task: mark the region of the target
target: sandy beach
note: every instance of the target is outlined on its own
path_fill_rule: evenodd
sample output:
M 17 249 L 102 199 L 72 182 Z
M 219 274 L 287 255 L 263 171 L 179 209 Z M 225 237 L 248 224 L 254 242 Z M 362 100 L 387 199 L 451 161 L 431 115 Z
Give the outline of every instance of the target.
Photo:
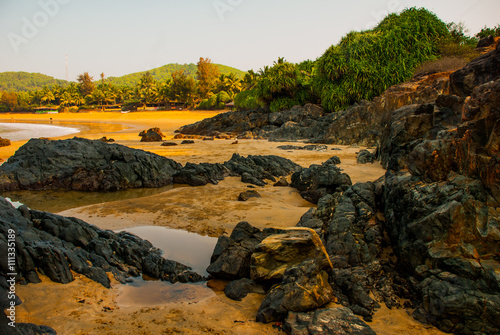
M 179 289 L 176 294 L 164 286 L 156 287 L 157 293 L 167 295 L 169 301 L 153 306 L 133 300 L 133 291 L 113 280 L 112 289 L 107 289 L 83 276 L 74 273 L 76 280 L 66 285 L 54 283 L 42 276 L 43 283 L 19 286 L 18 294 L 24 303 L 18 307 L 18 321 L 48 325 L 61 334 L 280 334 L 275 325 L 256 323 L 254 319 L 263 296 L 252 293 L 240 302 L 229 300 L 223 293 L 224 282 L 212 281 L 205 285 L 193 285 L 188 289 Z M 230 177 L 214 185 L 191 187 L 182 185 L 158 190 L 132 191 L 104 195 L 58 192 L 16 192 L 18 198 L 33 208 L 76 217 L 104 229 L 118 230 L 143 226 L 159 226 L 183 230 L 213 237 L 230 232 L 239 221 L 247 221 L 258 228 L 295 226 L 302 215 L 314 205 L 302 199 L 295 189 L 288 187 L 273 187 L 271 183 L 257 190 L 263 196 L 244 202 L 237 201 L 238 194 L 249 188 L 237 178 Z M 171 140 L 180 144 L 181 140 L 172 140 L 175 130 L 182 126 L 217 114 L 204 111 L 171 112 L 95 113 L 39 115 L 32 114 L 13 115 L 0 115 L 0 122 L 26 122 L 73 127 L 81 130 L 76 136 L 94 139 L 103 137 L 112 138 L 119 144 L 156 153 L 181 163 L 222 162 L 229 160 L 233 153 L 244 155 L 277 155 L 288 158 L 304 167 L 321 163 L 333 156 L 338 156 L 342 162 L 339 166 L 350 176 L 353 183 L 373 181 L 384 175 L 385 171 L 379 163 L 364 165 L 356 164 L 356 152 L 364 148 L 329 145 L 325 151 L 286 151 L 276 148 L 281 145 L 299 143 L 278 143 L 261 140 L 240 140 L 234 146 L 231 140 L 202 141 L 196 139 L 194 144 L 163 147 L 158 143 L 140 143 L 139 131 L 158 126 L 166 136 L 165 140 Z M 414 321 L 405 310 L 389 310 L 384 307 L 377 312 L 373 322 L 368 324 L 379 334 L 440 334 L 437 330 Z M 0 148 L 0 159 L 7 160 L 25 141 L 14 141 L 10 147 Z M 70 138 L 76 135 L 68 135 L 56 139 Z

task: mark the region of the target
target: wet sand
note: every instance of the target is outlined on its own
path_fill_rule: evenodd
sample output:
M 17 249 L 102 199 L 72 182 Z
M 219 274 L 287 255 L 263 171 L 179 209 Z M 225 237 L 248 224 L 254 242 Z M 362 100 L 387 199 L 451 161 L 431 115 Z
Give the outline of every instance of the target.
M 230 300 L 223 295 L 224 282 L 209 282 L 210 288 L 203 285 L 193 286 L 191 291 L 179 290 L 177 296 L 165 291 L 169 301 L 153 307 L 142 303 L 134 303 L 137 292 L 113 281 L 113 288 L 108 290 L 83 276 L 75 274 L 76 280 L 66 285 L 54 283 L 42 276 L 43 283 L 18 286 L 18 294 L 24 302 L 18 309 L 18 321 L 49 325 L 60 334 L 201 334 L 281 334 L 272 324 L 265 325 L 253 321 L 263 296 L 252 294 L 240 302 Z M 29 199 L 41 210 L 60 209 L 53 211 L 64 215 L 77 217 L 105 229 L 117 230 L 141 226 L 160 226 L 184 230 L 215 237 L 228 232 L 240 221 L 247 221 L 258 227 L 294 227 L 302 215 L 313 205 L 302 199 L 295 189 L 288 187 L 273 187 L 271 181 L 267 186 L 257 189 L 263 198 L 253 198 L 246 202 L 237 201 L 238 193 L 249 189 L 238 178 L 230 177 L 218 184 L 199 187 L 179 186 L 151 191 L 134 191 L 103 195 L 76 193 L 51 192 L 52 205 L 42 193 Z M 161 147 L 159 143 L 141 143 L 138 132 L 153 127 L 160 127 L 169 141 L 174 135 L 174 130 L 185 124 L 191 123 L 216 114 L 212 112 L 176 112 L 101 113 L 40 115 L 7 115 L 3 122 L 13 118 L 17 122 L 47 122 L 52 116 L 54 125 L 67 125 L 82 130 L 77 136 L 94 139 L 104 136 L 115 139 L 117 143 L 152 152 L 171 158 L 181 163 L 225 162 L 235 153 L 242 155 L 277 155 L 288 158 L 304 167 L 321 163 L 333 156 L 339 156 L 342 162 L 340 166 L 351 178 L 353 183 L 376 180 L 385 173 L 380 164 L 356 165 L 355 153 L 363 148 L 330 146 L 323 152 L 299 151 L 284 151 L 276 148 L 281 145 L 301 143 L 277 143 L 260 140 L 239 140 L 235 146 L 230 140 L 200 141 L 195 139 L 195 144 Z M 371 325 L 378 334 L 438 334 L 436 330 L 416 322 L 403 310 L 380 309 Z M 6 159 L 26 141 L 17 141 L 10 147 L 0 149 L 0 158 Z M 157 291 L 169 290 L 162 286 Z

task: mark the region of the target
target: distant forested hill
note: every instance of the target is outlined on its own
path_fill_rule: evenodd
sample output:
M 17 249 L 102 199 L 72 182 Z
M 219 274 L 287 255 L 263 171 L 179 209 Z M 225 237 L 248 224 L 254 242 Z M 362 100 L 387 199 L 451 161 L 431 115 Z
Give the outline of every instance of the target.
M 49 86 L 58 85 L 65 87 L 69 84 L 67 81 L 53 78 L 53 77 L 38 73 L 18 72 L 2 72 L 0 75 L 0 91 L 12 91 L 16 92 L 27 91 L 32 91 L 41 89 L 45 86 Z
M 0 91 L 16 92 L 41 90 L 44 86 L 49 86 L 59 85 L 63 87 L 69 85 L 69 81 L 52 78 L 53 77 L 38 73 L 18 72 L 0 72 Z M 170 77 L 174 71 L 184 70 L 188 76 L 196 77 L 197 65 L 192 63 L 190 64 L 169 64 L 150 70 L 149 71 L 157 81 L 163 81 Z M 110 77 L 106 80 L 115 85 L 123 85 L 132 87 L 137 83 L 146 71 L 143 71 L 119 77 Z M 221 74 L 227 74 L 232 73 L 236 74 L 239 79 L 243 78 L 245 72 L 225 65 L 216 64 Z M 99 75 L 93 75 L 95 81 L 99 81 Z
M 197 68 L 196 64 L 180 64 L 172 63 L 150 70 L 149 71 L 157 81 L 163 81 L 171 77 L 171 74 L 176 71 L 183 70 L 189 76 L 196 77 Z M 146 71 L 134 73 L 119 77 L 109 77 L 108 81 L 115 85 L 133 86 L 139 81 L 142 76 Z M 214 64 L 218 67 L 221 74 L 227 74 L 232 73 L 236 74 L 238 78 L 243 78 L 245 72 L 231 67 L 219 64 Z

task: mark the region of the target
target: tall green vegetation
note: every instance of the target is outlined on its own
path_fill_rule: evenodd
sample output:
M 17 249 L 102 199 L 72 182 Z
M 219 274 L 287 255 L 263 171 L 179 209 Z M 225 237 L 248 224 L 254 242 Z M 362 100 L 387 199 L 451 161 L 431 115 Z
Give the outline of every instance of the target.
M 330 111 L 339 110 L 349 105 L 364 99 L 369 100 L 380 94 L 390 86 L 405 81 L 412 77 L 415 68 L 423 62 L 437 58 L 439 51 L 439 43 L 450 34 L 445 23 L 425 9 L 410 8 L 399 14 L 390 14 L 374 29 L 362 32 L 351 32 L 344 37 L 338 45 L 331 46 L 317 61 L 317 75 L 314 80 L 315 91 L 319 93 L 323 107 Z

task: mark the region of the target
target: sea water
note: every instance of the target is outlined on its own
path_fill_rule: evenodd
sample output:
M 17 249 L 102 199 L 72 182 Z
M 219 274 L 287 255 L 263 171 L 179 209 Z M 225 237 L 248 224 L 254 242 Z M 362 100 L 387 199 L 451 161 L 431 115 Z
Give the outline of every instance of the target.
M 34 138 L 46 137 L 47 138 L 64 136 L 78 133 L 81 131 L 77 128 L 42 124 L 22 123 L 0 123 L 0 137 L 14 141 L 28 140 Z

